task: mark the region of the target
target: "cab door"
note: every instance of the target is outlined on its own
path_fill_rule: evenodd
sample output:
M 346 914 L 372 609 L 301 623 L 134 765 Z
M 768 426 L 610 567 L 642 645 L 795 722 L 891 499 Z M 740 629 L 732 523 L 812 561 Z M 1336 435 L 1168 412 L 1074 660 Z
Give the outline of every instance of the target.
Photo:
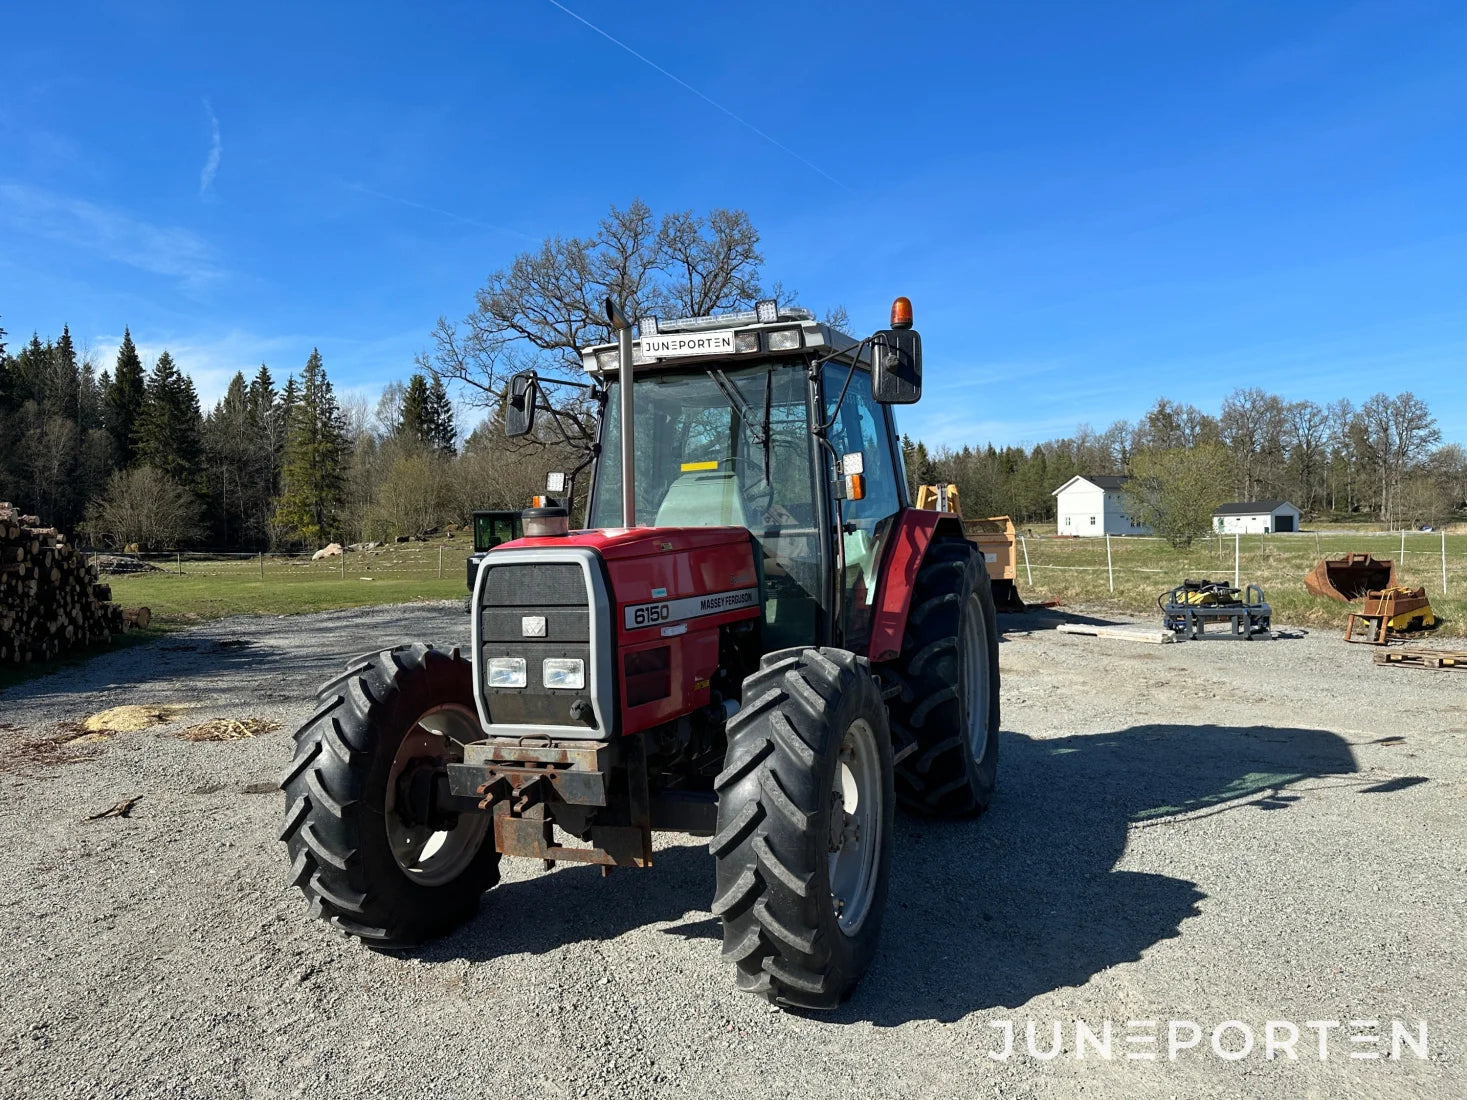
M 835 558 L 839 572 L 834 584 L 838 597 L 837 645 L 861 653 L 869 640 L 882 552 L 897 515 L 907 501 L 907 489 L 889 409 L 874 402 L 869 371 L 828 363 L 822 377 L 824 414 L 830 423 L 829 438 L 838 463 L 858 454 L 865 491 L 860 498 L 835 501 L 841 521 Z M 842 470 L 831 471 L 838 483 Z

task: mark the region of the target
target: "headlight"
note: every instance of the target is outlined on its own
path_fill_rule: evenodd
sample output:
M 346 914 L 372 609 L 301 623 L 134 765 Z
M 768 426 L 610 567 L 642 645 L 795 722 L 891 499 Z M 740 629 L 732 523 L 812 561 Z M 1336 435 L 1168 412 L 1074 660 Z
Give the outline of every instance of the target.
M 767 345 L 770 351 L 779 351 L 796 349 L 801 346 L 801 329 L 787 329 L 770 332 L 766 335 Z
M 524 688 L 527 684 L 526 659 L 518 657 L 495 657 L 487 660 L 488 685 L 492 688 Z
M 548 689 L 561 689 L 582 690 L 585 685 L 584 661 L 581 659 L 548 658 L 543 661 L 542 670 L 542 685 Z

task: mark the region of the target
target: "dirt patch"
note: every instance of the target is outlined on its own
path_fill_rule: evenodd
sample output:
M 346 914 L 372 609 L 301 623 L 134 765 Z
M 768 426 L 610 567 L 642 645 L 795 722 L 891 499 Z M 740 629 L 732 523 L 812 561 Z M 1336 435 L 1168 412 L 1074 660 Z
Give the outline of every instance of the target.
M 179 738 L 193 742 L 211 742 L 245 740 L 278 729 L 280 724 L 267 719 L 253 717 L 242 719 L 216 718 L 184 729 L 177 734 Z
M 108 734 L 123 732 L 133 732 L 168 723 L 187 710 L 187 705 L 161 705 L 147 706 L 125 705 L 108 709 L 86 718 L 82 724 L 83 729 L 91 733 Z

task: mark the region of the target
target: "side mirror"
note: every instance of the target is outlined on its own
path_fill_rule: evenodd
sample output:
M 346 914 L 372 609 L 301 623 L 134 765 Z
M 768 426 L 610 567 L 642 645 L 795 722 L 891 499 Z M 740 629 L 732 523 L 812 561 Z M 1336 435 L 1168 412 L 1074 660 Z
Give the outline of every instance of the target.
M 894 328 L 876 332 L 871 339 L 872 373 L 872 390 L 875 401 L 882 404 L 911 404 L 920 401 L 922 358 L 920 334 L 915 330 L 910 328 Z
M 514 374 L 510 380 L 504 411 L 504 422 L 506 435 L 511 438 L 527 435 L 533 430 L 537 401 L 537 380 L 533 370 Z

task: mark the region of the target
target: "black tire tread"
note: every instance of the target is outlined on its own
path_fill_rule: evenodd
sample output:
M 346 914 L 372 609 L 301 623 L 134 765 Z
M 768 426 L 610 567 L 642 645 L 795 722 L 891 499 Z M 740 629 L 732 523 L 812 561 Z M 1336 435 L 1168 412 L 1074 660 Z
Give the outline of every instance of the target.
M 382 807 L 368 805 L 366 786 L 380 725 L 394 721 L 393 703 L 406 693 L 417 699 L 442 699 L 467 694 L 465 701 L 472 705 L 471 672 L 459 657 L 420 643 L 353 658 L 344 671 L 321 686 L 316 710 L 295 734 L 295 756 L 279 780 L 286 804 L 280 839 L 286 844 L 291 862 L 289 882 L 304 893 L 313 915 L 377 947 L 406 947 L 444 933 L 473 915 L 480 895 L 498 882 L 498 856 L 491 843 L 456 882 L 432 890 L 432 904 L 402 905 L 403 892 L 428 891 L 406 880 L 383 882 L 362 857 L 362 839 L 369 830 L 382 830 Z
M 812 826 L 823 819 L 813 777 L 816 765 L 839 746 L 831 726 L 832 707 L 848 692 L 858 693 L 885 735 L 884 713 L 877 688 L 865 660 L 841 649 L 808 649 L 772 652 L 744 682 L 743 699 L 750 701 L 729 722 L 728 764 L 714 782 L 720 798 L 720 827 L 709 846 L 717 861 L 717 887 L 711 909 L 724 925 L 723 959 L 734 964 L 738 987 L 774 1002 L 807 1009 L 833 1009 L 851 992 L 860 976 L 833 946 L 815 915 L 819 906 L 830 906 L 827 892 L 811 889 L 818 862 L 826 859 L 824 840 L 812 835 Z M 879 909 L 866 919 L 879 922 Z
M 969 583 L 979 592 L 991 625 L 994 621 L 991 592 L 984 562 L 975 545 L 955 536 L 939 536 L 930 546 L 917 575 L 900 656 L 880 672 L 900 688 L 888 701 L 893 740 L 904 751 L 896 766 L 896 790 L 901 803 L 922 814 L 949 817 L 975 816 L 987 808 L 990 791 L 976 777 L 961 719 L 962 707 L 957 679 L 958 624 Z M 996 695 L 999 688 L 996 673 L 990 685 Z

